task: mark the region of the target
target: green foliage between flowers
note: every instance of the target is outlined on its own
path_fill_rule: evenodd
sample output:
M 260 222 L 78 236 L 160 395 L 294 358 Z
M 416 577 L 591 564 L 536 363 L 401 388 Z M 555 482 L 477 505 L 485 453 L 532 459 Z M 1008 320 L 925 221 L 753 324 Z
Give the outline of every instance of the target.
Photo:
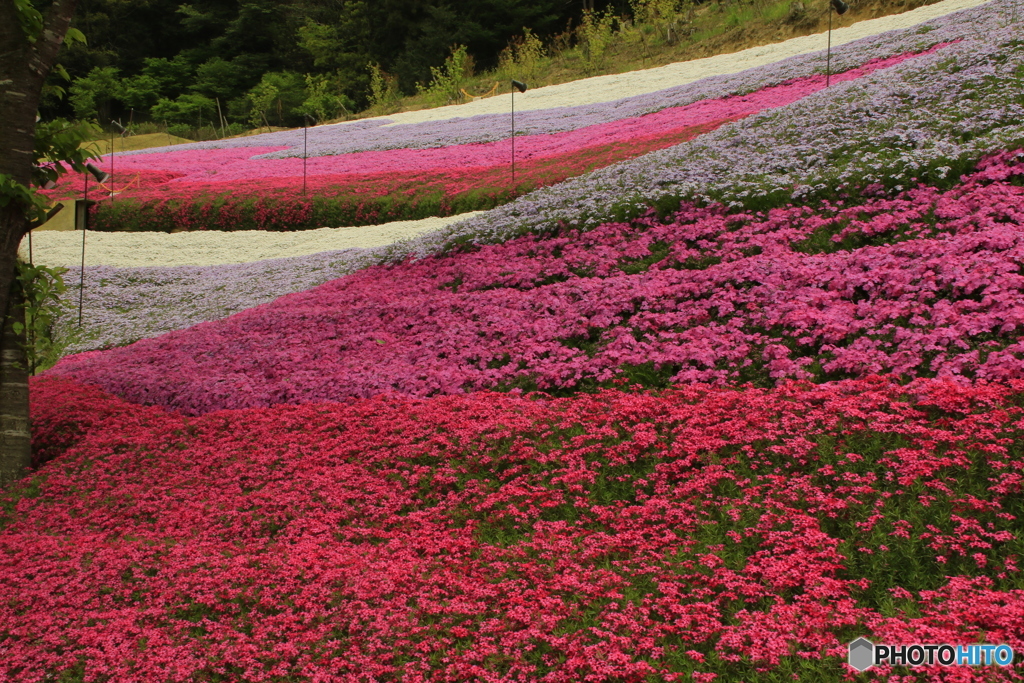
M 414 220 L 493 208 L 513 199 L 509 191 L 490 192 L 473 191 L 452 197 L 439 192 L 418 194 L 413 200 L 397 195 L 370 198 L 349 196 L 329 197 L 310 194 L 308 198 L 284 199 L 250 197 L 238 200 L 222 197 L 190 202 L 140 203 L 129 199 L 98 203 L 91 218 L 91 229 L 112 232 L 171 232 L 180 229 L 296 231 L 326 227 L 372 225 L 399 220 Z
M 25 349 L 30 373 L 34 374 L 49 368 L 59 360 L 70 340 L 66 338 L 56 341 L 53 333 L 54 325 L 60 311 L 60 297 L 67 289 L 62 276 L 67 272 L 67 268 L 57 267 L 51 268 L 19 261 L 17 277 L 24 296 L 25 323 L 15 322 L 13 326 L 16 334 L 26 337 Z

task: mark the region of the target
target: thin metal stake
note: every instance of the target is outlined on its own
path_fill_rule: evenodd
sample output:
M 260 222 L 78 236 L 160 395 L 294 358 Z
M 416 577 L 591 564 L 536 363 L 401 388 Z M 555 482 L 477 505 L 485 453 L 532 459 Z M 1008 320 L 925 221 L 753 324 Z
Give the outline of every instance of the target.
M 85 242 L 86 232 L 86 228 L 88 224 L 88 179 L 89 173 L 86 169 L 85 177 L 84 206 L 82 232 L 82 250 L 81 269 L 80 290 L 79 313 L 79 327 L 82 327 L 83 311 L 84 287 Z
M 304 142 L 303 165 L 303 189 L 302 194 L 306 196 L 307 178 L 306 162 L 307 160 L 307 142 L 308 122 L 304 115 Z
M 832 20 L 832 6 L 830 2 L 829 9 L 829 16 L 828 39 L 827 59 L 826 80 L 826 88 L 828 88 L 830 84 L 830 54 L 831 42 Z
M 222 139 L 226 137 L 225 126 L 225 120 L 222 114 L 221 107 L 219 103 L 219 96 L 216 100 L 219 121 L 221 126 L 221 135 Z
M 111 203 L 114 203 L 115 199 L 114 192 L 114 148 L 115 142 L 114 133 L 112 129 L 111 138 L 110 165 L 110 193 Z
M 516 88 L 513 87 L 511 95 L 512 96 L 511 113 L 511 139 L 512 185 L 513 196 L 515 193 L 515 138 L 514 115 L 514 93 Z

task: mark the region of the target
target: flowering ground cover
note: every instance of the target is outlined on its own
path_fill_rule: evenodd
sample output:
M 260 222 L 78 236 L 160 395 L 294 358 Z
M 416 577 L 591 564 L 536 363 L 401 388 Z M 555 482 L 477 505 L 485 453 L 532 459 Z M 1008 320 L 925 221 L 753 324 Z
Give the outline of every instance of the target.
M 72 355 L 31 383 L 35 472 L 0 497 L 0 681 L 82 681 L 504 681 L 983 681 L 1023 679 L 1020 666 L 850 670 L 845 645 L 858 636 L 889 643 L 1006 643 L 1024 653 L 1022 634 L 1024 330 L 1024 44 L 1007 26 L 1009 3 L 997 2 L 891 40 L 956 44 L 730 124 L 686 144 L 568 181 L 431 236 L 386 247 L 211 268 L 88 268 L 85 318 L 102 322 L 89 344 L 106 345 L 192 325 L 132 346 Z
M 84 326 L 78 327 L 79 282 L 74 271 L 65 275 L 69 289 L 62 301 L 59 336 L 63 340 L 74 339 L 69 351 L 75 352 L 121 345 L 217 319 L 272 301 L 283 293 L 303 291 L 345 275 L 358 260 L 358 250 L 325 252 L 309 256 L 273 259 L 258 262 L 217 266 L 193 266 L 122 268 L 95 266 L 86 269 L 85 289 L 82 293 Z
M 517 174 L 514 183 L 511 174 L 511 139 L 426 149 L 401 149 L 332 155 L 316 155 L 308 161 L 305 181 L 301 157 L 274 158 L 284 148 L 258 147 L 154 152 L 126 156 L 117 164 L 121 189 L 115 201 L 97 204 L 94 227 L 101 230 L 246 229 L 294 230 L 325 225 L 360 225 L 493 208 L 514 196 L 665 147 L 674 146 L 728 122 L 768 109 L 785 105 L 825 88 L 826 78 L 816 75 L 797 79 L 748 94 L 695 102 L 681 107 L 670 107 L 639 117 L 628 117 L 560 132 L 516 137 Z M 856 79 L 914 57 L 913 52 L 876 60 L 832 77 L 837 83 Z M 80 193 L 79 180 L 71 178 L 53 192 L 56 198 L 71 198 Z M 946 46 L 940 42 L 925 54 Z M 304 181 L 309 195 L 301 194 Z
M 848 195 L 843 201 L 854 202 L 857 188 L 880 184 L 894 194 L 911 185 L 911 177 L 948 189 L 986 153 L 1024 145 L 1024 51 L 1009 24 L 1013 3 L 998 1 L 907 31 L 879 37 L 905 47 L 908 41 L 960 40 L 935 54 L 919 57 L 850 83 L 840 84 L 768 113 L 755 114 L 677 147 L 652 153 L 532 193 L 478 217 L 416 239 L 387 247 L 308 257 L 312 277 L 288 275 L 277 261 L 242 269 L 86 268 L 86 335 L 70 349 L 76 351 L 120 345 L 221 316 L 224 311 L 254 306 L 370 264 L 434 255 L 451 249 L 452 245 L 501 242 L 526 233 L 549 234 L 561 224 L 583 228 L 642 215 L 653 204 L 667 210 L 683 199 L 699 203 L 718 200 L 735 208 L 763 210 Z M 69 295 L 58 333 L 69 337 L 77 323 L 77 298 Z M 147 289 L 145 297 L 129 293 L 123 283 L 139 283 Z M 302 260 L 287 262 L 299 270 Z
M 153 174 L 161 182 L 149 186 L 145 181 L 148 172 L 139 173 L 139 189 L 127 191 L 117 202 L 98 209 L 93 227 L 99 230 L 170 231 L 176 229 L 267 230 L 301 230 L 324 225 L 373 225 L 386 222 L 456 214 L 491 208 L 509 200 L 515 194 L 556 183 L 621 160 L 680 143 L 734 119 L 724 118 L 693 125 L 673 128 L 665 132 L 617 140 L 615 135 L 590 136 L 592 140 L 613 140 L 584 147 L 553 143 L 545 154 L 533 140 L 518 140 L 516 178 L 513 185 L 509 162 L 511 142 L 489 144 L 484 151 L 448 147 L 438 150 L 404 150 L 364 154 L 383 158 L 371 164 L 364 159 L 321 157 L 310 162 L 306 199 L 300 196 L 302 159 L 253 161 L 246 153 L 240 168 L 217 173 L 216 183 L 183 177 L 181 182 L 166 182 L 164 171 Z M 355 166 L 390 170 L 371 172 L 335 171 L 348 160 Z M 226 156 L 240 157 L 233 149 Z
M 990 31 L 856 82 L 847 83 L 773 111 L 752 116 L 684 145 L 653 153 L 536 192 L 454 227 L 421 248 L 430 254 L 452 239 L 497 241 L 564 222 L 586 226 L 639 213 L 653 203 L 682 199 L 722 199 L 737 206 L 760 208 L 833 197 L 851 188 L 881 182 L 891 189 L 902 189 L 912 177 L 939 182 L 950 173 L 954 178 L 985 152 L 1024 144 L 1024 48 L 1014 28 L 1000 28 L 1007 7 L 993 2 L 972 11 L 990 19 Z
M 60 378 L 32 381 L 36 453 L 51 461 L 4 502 L 0 519 L 0 675 L 5 680 L 459 681 L 1020 680 L 1018 669 L 930 668 L 896 680 L 885 667 L 855 678 L 845 664 L 845 643 L 861 635 L 879 642 L 1008 643 L 1021 652 L 1021 540 L 1023 385 L 963 387 L 933 379 L 902 388 L 880 377 L 818 386 L 800 382 L 769 390 L 675 389 L 656 396 L 616 391 L 560 399 L 489 394 L 417 400 L 397 398 L 222 412 L 194 418 L 134 405 Z
M 627 378 L 653 388 L 681 382 L 770 385 L 784 378 L 824 381 L 892 372 L 906 380 L 924 376 L 996 381 L 1021 377 L 1024 321 L 1024 248 L 1019 227 L 1024 220 L 1024 152 L 992 155 L 949 191 L 925 185 L 844 207 L 827 203 L 754 212 L 688 204 L 660 219 L 654 212 L 628 223 L 613 223 L 544 239 L 532 235 L 447 256 L 367 268 L 308 291 L 289 295 L 233 316 L 124 347 L 68 357 L 48 372 L 96 385 L 135 402 L 156 404 L 194 415 L 221 409 L 342 400 L 391 392 L 419 396 L 505 388 L 577 391 Z

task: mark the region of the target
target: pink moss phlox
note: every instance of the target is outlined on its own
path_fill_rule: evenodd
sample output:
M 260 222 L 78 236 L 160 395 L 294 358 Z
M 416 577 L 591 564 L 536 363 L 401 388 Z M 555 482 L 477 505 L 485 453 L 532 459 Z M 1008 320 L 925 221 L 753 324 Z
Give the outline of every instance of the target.
M 194 418 L 129 404 L 65 379 L 33 379 L 34 438 L 49 444 L 61 440 L 69 414 L 88 426 L 73 445 L 39 472 L 34 493 L 0 516 L 0 679 L 39 682 L 84 662 L 86 679 L 173 681 L 226 676 L 235 680 L 528 680 L 676 680 L 681 666 L 699 672 L 744 661 L 764 672 L 793 657 L 839 667 L 851 629 L 880 642 L 1005 642 L 1021 650 L 1022 593 L 999 585 L 1020 580 L 1006 511 L 1020 494 L 1022 465 L 1009 439 L 1024 418 L 1019 402 L 1024 382 L 966 387 L 930 379 L 917 383 L 918 399 L 884 377 L 818 386 L 797 381 L 771 390 L 682 387 L 659 396 L 611 391 L 547 401 L 490 393 L 419 400 L 401 397 L 220 412 Z M 901 529 L 928 543 L 914 562 L 960 563 L 932 589 L 917 591 L 899 571 L 890 578 L 892 601 L 884 611 L 864 597 L 874 584 L 856 568 L 868 558 L 897 563 Z M 971 496 L 956 493 L 979 469 L 1002 473 Z M 864 468 L 863 435 L 889 444 Z M 927 520 L 893 518 L 894 512 L 930 504 Z M 932 414 L 934 406 L 956 404 L 969 412 Z
M 652 216 L 545 239 L 530 236 L 452 256 L 371 268 L 225 319 L 101 353 L 66 358 L 49 373 L 76 377 L 136 402 L 152 403 L 194 414 L 223 409 L 367 397 L 382 393 L 428 396 L 528 384 L 547 390 L 611 381 L 643 366 L 673 382 L 729 384 L 894 373 L 906 379 L 934 376 L 965 382 L 1023 377 L 1024 281 L 1019 270 L 1024 248 L 1018 225 L 1024 222 L 1024 189 L 1009 182 L 1023 169 L 1012 154 L 1003 162 L 992 160 L 948 192 L 922 186 L 855 206 L 789 207 L 758 214 L 686 205 L 664 222 Z

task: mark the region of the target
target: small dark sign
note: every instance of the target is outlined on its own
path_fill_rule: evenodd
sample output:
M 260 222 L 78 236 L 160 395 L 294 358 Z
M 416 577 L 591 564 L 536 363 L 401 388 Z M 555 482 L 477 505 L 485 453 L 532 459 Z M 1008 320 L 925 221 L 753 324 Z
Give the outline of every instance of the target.
M 89 213 L 88 209 L 97 202 L 90 200 L 79 199 L 75 201 L 75 230 L 88 230 Z

